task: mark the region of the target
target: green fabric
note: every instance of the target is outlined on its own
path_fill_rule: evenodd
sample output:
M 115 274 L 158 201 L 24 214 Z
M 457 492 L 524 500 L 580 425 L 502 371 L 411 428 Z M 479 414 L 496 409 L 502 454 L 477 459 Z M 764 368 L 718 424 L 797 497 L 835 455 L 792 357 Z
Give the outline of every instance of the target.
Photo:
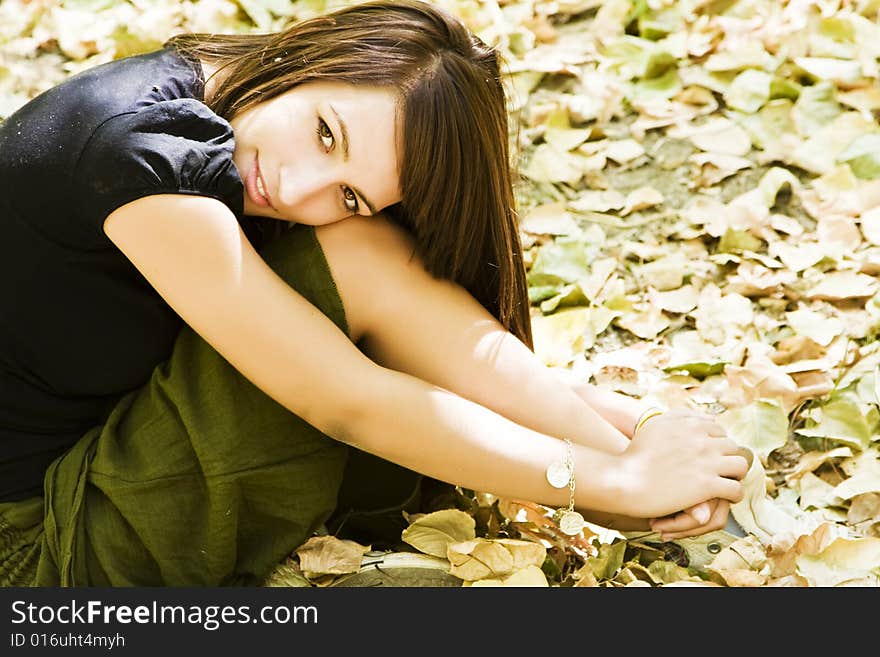
M 0 505 L 0 584 L 22 586 L 198 586 L 259 585 L 274 567 L 328 520 L 334 512 L 350 448 L 327 437 L 257 389 L 191 329 L 183 327 L 169 360 L 156 368 L 148 384 L 122 398 L 103 425 L 94 428 L 49 467 L 45 477 L 44 496 Z M 349 331 L 341 301 L 313 228 L 296 224 L 262 251 L 268 264 L 348 335 Z M 392 489 L 390 513 L 399 517 L 401 507 L 412 502 L 419 475 L 381 461 L 392 477 L 371 480 L 368 470 L 381 462 L 365 454 L 358 469 L 374 487 Z M 355 507 L 348 505 L 344 515 L 350 516 Z

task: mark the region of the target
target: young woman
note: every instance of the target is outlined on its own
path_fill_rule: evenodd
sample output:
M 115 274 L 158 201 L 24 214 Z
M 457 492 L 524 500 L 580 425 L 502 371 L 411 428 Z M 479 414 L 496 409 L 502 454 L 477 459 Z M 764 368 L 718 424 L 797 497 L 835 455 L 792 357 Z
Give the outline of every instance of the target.
M 0 125 L 0 220 L 6 249 L 0 267 L 0 581 L 8 585 L 219 585 L 260 583 L 278 562 L 333 516 L 397 508 L 411 496 L 417 476 L 564 508 L 570 499 L 590 519 L 620 528 L 654 527 L 673 539 L 723 527 L 730 502 L 739 500 L 747 462 L 715 423 L 697 414 L 674 410 L 637 425 L 642 403 L 586 385 L 571 387 L 534 357 L 509 163 L 508 128 L 497 54 L 450 16 L 426 3 L 403 0 L 363 3 L 268 35 L 176 36 L 161 50 L 94 67 L 35 98 Z

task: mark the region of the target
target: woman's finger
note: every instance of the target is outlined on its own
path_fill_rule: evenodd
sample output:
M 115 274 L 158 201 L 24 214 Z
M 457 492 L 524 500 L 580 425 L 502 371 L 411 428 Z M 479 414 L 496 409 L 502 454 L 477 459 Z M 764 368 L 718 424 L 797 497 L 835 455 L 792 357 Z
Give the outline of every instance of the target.
M 715 508 L 719 502 L 718 500 L 711 500 L 696 505 L 678 513 L 655 519 L 651 523 L 651 528 L 655 531 L 663 533 L 668 532 L 675 532 L 691 530 L 706 524 L 714 514 Z
M 716 437 L 727 437 L 727 433 L 726 429 L 715 421 L 711 419 L 707 424 L 707 432 L 709 436 Z
M 712 489 L 709 493 L 716 497 L 735 503 L 740 502 L 743 498 L 744 493 L 742 484 L 739 480 L 718 476 L 708 487 Z
M 701 524 L 708 522 L 712 514 L 712 509 L 708 501 L 694 506 L 684 511 L 696 521 Z
M 702 525 L 688 513 L 683 511 L 677 513 L 659 518 L 652 519 L 650 525 L 652 530 L 661 534 L 674 533 L 688 531 Z
M 729 513 L 729 503 L 725 500 L 717 500 L 717 504 L 714 508 L 712 516 L 709 522 L 702 526 L 696 528 L 685 530 L 668 531 L 661 532 L 661 538 L 664 542 L 697 536 L 722 529 L 726 526 Z
M 749 469 L 749 464 L 747 459 L 740 455 L 732 455 L 723 457 L 722 465 L 718 472 L 723 476 L 741 480 L 746 476 Z

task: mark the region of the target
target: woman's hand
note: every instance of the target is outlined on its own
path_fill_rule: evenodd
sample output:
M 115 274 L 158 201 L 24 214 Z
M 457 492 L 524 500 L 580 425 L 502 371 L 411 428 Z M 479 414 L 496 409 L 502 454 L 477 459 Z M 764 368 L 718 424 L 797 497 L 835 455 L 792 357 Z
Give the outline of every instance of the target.
M 637 422 L 650 407 L 644 401 L 604 388 L 591 384 L 584 383 L 572 385 L 577 394 L 624 435 L 628 440 L 632 439 Z M 645 523 L 649 522 L 652 529 L 676 538 L 703 534 L 725 526 L 729 507 L 729 502 L 716 499 L 701 502 L 682 511 L 660 518 L 645 519 Z M 614 517 L 613 521 L 605 518 L 606 526 L 616 526 L 620 521 L 619 517 Z M 632 523 L 631 519 L 627 518 L 625 524 Z M 711 422 L 711 416 L 705 416 Z
M 742 497 L 741 481 L 748 469 L 748 463 L 737 444 L 726 436 L 726 432 L 710 417 L 682 409 L 674 409 L 651 419 L 635 434 L 622 456 L 625 489 L 629 492 L 627 513 L 634 516 L 659 518 L 672 514 L 678 514 L 669 519 L 672 531 L 692 531 L 696 527 L 687 525 L 700 522 L 700 511 L 688 523 L 680 516 L 682 510 L 716 498 L 737 503 Z M 715 504 L 706 522 L 713 525 L 726 517 L 727 509 Z
M 717 498 L 672 515 L 651 519 L 650 524 L 651 529 L 659 533 L 662 541 L 667 541 L 696 536 L 721 529 L 726 526 L 730 505 L 729 501 Z
M 715 498 L 688 508 L 680 512 L 659 518 L 650 518 L 650 525 L 653 530 L 661 534 L 662 540 L 670 540 L 692 536 L 696 536 L 723 528 L 726 524 L 729 507 L 729 502 Z M 632 421 L 634 428 L 641 416 L 641 412 Z M 627 437 L 631 439 L 634 431 L 630 431 Z M 713 421 L 711 416 L 705 416 L 709 421 Z

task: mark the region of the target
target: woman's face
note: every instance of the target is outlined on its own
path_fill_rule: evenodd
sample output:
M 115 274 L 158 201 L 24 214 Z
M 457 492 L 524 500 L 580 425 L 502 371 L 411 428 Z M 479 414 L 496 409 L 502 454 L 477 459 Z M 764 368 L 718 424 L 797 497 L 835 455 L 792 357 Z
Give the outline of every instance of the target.
M 301 84 L 274 98 L 259 104 L 233 117 L 231 121 L 235 136 L 234 161 L 244 184 L 244 213 L 312 225 L 329 224 L 355 214 L 368 216 L 400 201 L 398 155 L 397 99 L 392 89 L 323 81 L 312 81 Z

